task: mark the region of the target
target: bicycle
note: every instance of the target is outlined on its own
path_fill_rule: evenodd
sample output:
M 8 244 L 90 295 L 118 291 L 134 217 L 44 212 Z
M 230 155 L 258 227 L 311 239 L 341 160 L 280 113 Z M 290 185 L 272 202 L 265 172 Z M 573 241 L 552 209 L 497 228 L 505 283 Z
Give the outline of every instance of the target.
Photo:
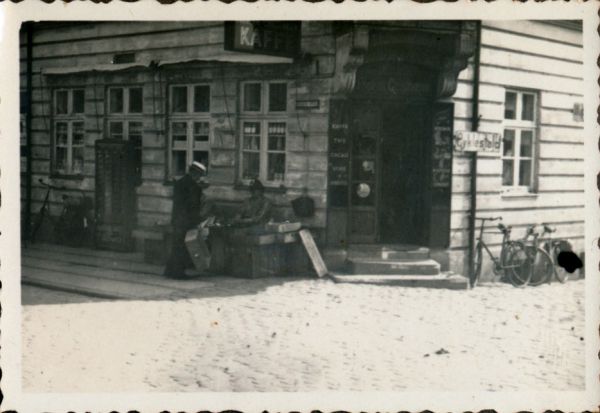
M 483 239 L 484 230 L 486 221 L 494 221 L 501 220 L 503 217 L 484 217 L 475 219 L 481 221 L 481 224 L 474 253 L 474 271 L 470 278 L 470 284 L 473 289 L 477 284 L 481 275 L 484 248 L 493 261 L 493 265 L 492 269 L 495 275 L 500 275 L 509 280 L 514 286 L 519 287 L 526 286 L 531 276 L 531 272 L 525 269 L 526 263 L 529 258 L 525 250 L 523 242 L 516 240 L 510 240 L 511 227 L 499 223 L 497 227 L 503 235 L 501 251 L 499 257 L 495 256 Z
M 556 228 L 552 228 L 546 223 L 542 223 L 543 230 L 541 236 L 544 237 L 547 233 L 549 237 L 542 238 L 541 241 L 542 248 L 548 253 L 552 260 L 554 268 L 554 277 L 561 283 L 565 283 L 569 278 L 570 272 L 561 264 L 562 258 L 569 254 L 573 254 L 571 243 L 565 239 L 554 239 L 551 234 L 556 232 Z M 574 270 L 581 268 L 582 265 L 576 265 Z M 552 282 L 552 277 L 549 277 L 547 281 Z M 577 258 L 580 264 L 582 264 L 578 256 Z
M 540 246 L 539 233 L 535 231 L 537 225 L 529 225 L 524 236 L 523 241 L 528 258 L 526 265 L 530 267 L 524 269 L 527 270 L 531 273 L 528 285 L 533 286 L 538 286 L 546 282 L 552 278 L 555 268 L 552 258 L 546 250 Z
M 37 181 L 43 186 L 46 187 L 46 191 L 44 199 L 39 211 L 36 217 L 35 223 L 33 223 L 32 228 L 26 228 L 25 234 L 28 239 L 31 243 L 35 243 L 36 237 L 45 220 L 46 215 L 50 216 L 49 212 L 50 196 L 50 191 L 54 189 L 55 190 L 63 190 L 66 188 L 53 185 L 45 182 L 41 178 Z

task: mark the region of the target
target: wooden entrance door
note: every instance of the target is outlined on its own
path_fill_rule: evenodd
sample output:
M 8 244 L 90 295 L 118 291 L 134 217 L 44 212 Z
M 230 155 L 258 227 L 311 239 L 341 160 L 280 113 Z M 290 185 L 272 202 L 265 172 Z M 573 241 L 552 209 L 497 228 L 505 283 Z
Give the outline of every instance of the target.
M 367 102 L 362 102 L 354 105 L 352 113 L 352 125 L 350 132 L 350 161 L 348 238 L 351 243 L 375 243 L 378 238 L 377 214 L 380 188 L 379 181 L 379 149 L 381 122 L 381 113 L 378 106 Z
M 428 124 L 427 107 L 423 105 L 394 105 L 387 105 L 383 111 L 380 150 L 380 198 L 378 208 L 379 241 L 386 243 L 398 243 L 424 245 L 428 244 L 429 191 Z

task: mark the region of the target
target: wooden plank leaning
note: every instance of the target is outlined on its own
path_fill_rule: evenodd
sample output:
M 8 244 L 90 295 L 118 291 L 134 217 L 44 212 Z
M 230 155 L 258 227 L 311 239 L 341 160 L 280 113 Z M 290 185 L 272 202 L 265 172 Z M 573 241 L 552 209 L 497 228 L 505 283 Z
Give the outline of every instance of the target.
M 328 274 L 328 270 L 323 260 L 310 231 L 306 229 L 301 229 L 299 233 L 302 243 L 305 249 L 318 276 L 318 277 L 322 277 Z

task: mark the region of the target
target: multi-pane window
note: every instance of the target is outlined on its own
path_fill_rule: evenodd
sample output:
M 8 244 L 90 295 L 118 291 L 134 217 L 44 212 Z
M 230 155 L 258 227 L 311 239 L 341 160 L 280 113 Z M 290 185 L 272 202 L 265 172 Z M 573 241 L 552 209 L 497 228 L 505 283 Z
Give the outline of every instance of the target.
M 536 129 L 537 99 L 536 93 L 508 90 L 505 94 L 503 142 L 502 147 L 502 185 L 508 190 L 519 189 L 532 190 L 534 183 Z
M 210 113 L 210 86 L 205 84 L 198 84 L 194 85 L 174 85 L 170 87 L 170 122 L 169 126 L 170 146 L 169 168 L 171 177 L 178 177 L 185 174 L 188 165 L 195 161 L 199 161 L 208 167 L 211 130 Z
M 84 162 L 84 149 L 85 145 L 84 138 L 84 108 L 85 96 L 84 89 L 60 89 L 55 91 L 54 96 L 54 109 L 53 113 L 54 127 L 53 152 L 53 172 L 62 175 L 82 175 Z
M 247 82 L 242 84 L 241 151 L 241 180 L 247 180 L 258 178 L 267 183 L 281 183 L 285 180 L 286 162 L 286 146 L 287 128 L 286 117 L 288 97 L 287 82 Z
M 107 126 L 107 134 L 110 139 L 128 140 L 133 142 L 135 153 L 135 169 L 137 182 L 141 183 L 142 150 L 143 102 L 143 91 L 142 87 L 134 86 L 136 87 L 111 87 L 108 89 Z

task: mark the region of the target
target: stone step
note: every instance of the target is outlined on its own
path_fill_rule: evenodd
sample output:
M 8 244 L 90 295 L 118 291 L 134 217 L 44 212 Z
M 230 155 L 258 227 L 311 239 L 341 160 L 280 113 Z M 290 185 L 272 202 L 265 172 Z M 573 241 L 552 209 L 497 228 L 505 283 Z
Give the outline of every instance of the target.
M 403 251 L 389 250 L 390 251 L 383 250 L 381 253 L 381 258 L 385 260 L 412 260 L 416 261 L 423 260 L 427 260 L 429 257 L 429 249 L 423 247 L 418 249 L 412 250 Z
M 440 264 L 432 259 L 420 260 L 395 260 L 373 259 L 359 259 L 351 258 L 347 260 L 347 269 L 349 273 L 354 274 L 393 275 L 438 275 L 440 272 Z
M 424 275 L 382 275 L 360 274 L 345 275 L 343 274 L 330 274 L 331 279 L 337 283 L 360 284 L 366 284 L 388 286 L 417 287 L 426 288 L 436 288 L 458 290 L 465 290 L 469 288 L 468 279 L 460 275 L 452 274 Z
M 429 258 L 429 249 L 425 247 L 421 247 L 413 245 L 404 245 L 400 244 L 396 245 L 392 244 L 361 244 L 357 245 L 351 245 L 348 249 L 348 258 L 384 259 L 387 260 L 425 260 Z

